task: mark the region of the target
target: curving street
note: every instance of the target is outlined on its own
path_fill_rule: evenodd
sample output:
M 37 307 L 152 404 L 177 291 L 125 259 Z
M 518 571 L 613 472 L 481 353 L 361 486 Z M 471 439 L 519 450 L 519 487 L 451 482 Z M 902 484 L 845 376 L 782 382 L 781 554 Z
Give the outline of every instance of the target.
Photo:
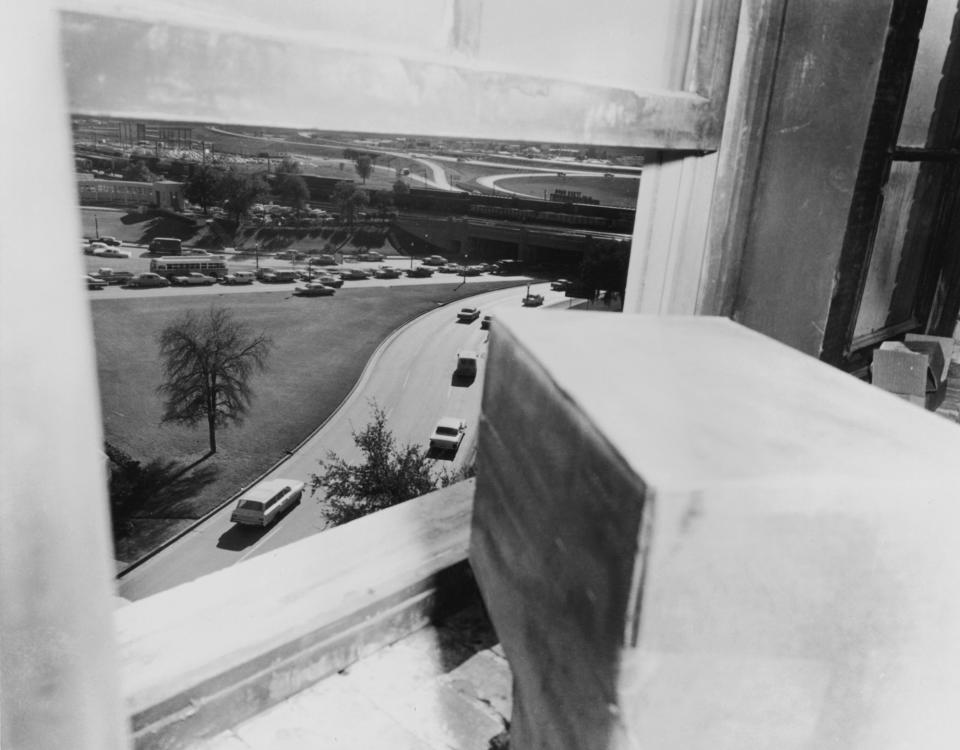
M 351 462 L 360 456 L 352 441 L 352 431 L 364 427 L 370 420 L 370 400 L 374 400 L 388 415 L 388 423 L 398 442 L 425 445 L 436 422 L 442 415 L 464 418 L 469 426 L 462 444 L 454 457 L 443 457 L 438 463 L 455 471 L 471 461 L 476 448 L 476 431 L 485 370 L 488 331 L 481 329 L 479 320 L 466 324 L 456 322 L 456 313 L 460 306 L 477 305 L 483 314 L 493 314 L 507 306 L 520 306 L 526 286 L 481 294 L 457 305 L 440 308 L 416 319 L 388 338 L 371 359 L 350 396 L 320 429 L 264 478 L 281 477 L 307 481 L 318 468 L 318 461 L 332 451 Z M 119 595 L 133 601 L 256 555 L 263 554 L 324 529 L 318 496 L 305 493 L 303 501 L 267 530 L 236 526 L 228 519 L 234 503 L 219 510 L 185 536 L 123 577 L 119 583 Z M 471 348 L 481 355 L 476 379 L 467 384 L 453 380 L 457 351 Z M 562 293 L 549 291 L 549 284 L 533 284 L 530 291 L 545 295 L 546 307 L 528 309 L 529 315 L 549 314 L 548 305 L 561 305 L 566 301 Z

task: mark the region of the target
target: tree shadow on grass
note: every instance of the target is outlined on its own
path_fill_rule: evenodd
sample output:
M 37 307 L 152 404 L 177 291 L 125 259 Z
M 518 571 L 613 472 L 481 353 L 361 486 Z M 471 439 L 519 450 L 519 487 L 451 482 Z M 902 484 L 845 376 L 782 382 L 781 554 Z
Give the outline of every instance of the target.
M 199 460 L 186 466 L 176 461 L 155 459 L 143 466 L 136 462 L 124 468 L 122 476 L 113 475 L 111 482 L 111 497 L 115 520 L 119 522 L 135 517 L 196 517 L 195 500 L 202 490 L 217 479 L 220 469 L 214 465 L 195 469 L 199 463 L 210 456 L 205 456 Z

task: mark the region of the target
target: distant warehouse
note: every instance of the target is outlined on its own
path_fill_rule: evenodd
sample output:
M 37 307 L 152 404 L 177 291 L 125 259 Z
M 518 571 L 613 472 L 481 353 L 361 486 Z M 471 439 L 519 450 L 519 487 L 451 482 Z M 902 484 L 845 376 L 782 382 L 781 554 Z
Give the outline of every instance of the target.
M 103 205 L 146 206 L 169 209 L 179 211 L 183 206 L 183 183 L 165 180 L 153 182 L 137 182 L 80 177 L 78 181 L 79 198 L 81 205 Z

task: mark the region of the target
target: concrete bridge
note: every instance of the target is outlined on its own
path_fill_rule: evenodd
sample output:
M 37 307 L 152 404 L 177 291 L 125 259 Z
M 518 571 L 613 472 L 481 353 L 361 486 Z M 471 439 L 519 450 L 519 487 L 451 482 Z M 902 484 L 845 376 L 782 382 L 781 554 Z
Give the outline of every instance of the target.
M 560 265 L 577 265 L 585 253 L 612 246 L 630 247 L 631 235 L 605 232 L 581 228 L 542 225 L 462 216 L 449 217 L 404 216 L 394 221 L 395 239 L 406 251 L 438 253 L 454 261 L 491 261 L 504 258 L 509 258 Z

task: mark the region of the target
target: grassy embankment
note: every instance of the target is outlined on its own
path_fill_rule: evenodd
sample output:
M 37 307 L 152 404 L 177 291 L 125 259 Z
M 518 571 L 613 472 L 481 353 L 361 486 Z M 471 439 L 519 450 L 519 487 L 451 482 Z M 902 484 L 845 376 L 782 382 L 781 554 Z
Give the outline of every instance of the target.
M 473 281 L 463 286 L 443 285 L 341 289 L 334 297 L 315 300 L 274 293 L 225 295 L 217 299 L 255 330 L 267 332 L 275 341 L 270 370 L 253 378 L 255 399 L 245 424 L 218 432 L 218 453 L 179 478 L 177 473 L 204 456 L 207 450 L 207 430 L 160 424 L 162 409 L 156 390 L 161 376 L 155 335 L 166 322 L 186 308 L 204 309 L 211 303 L 208 296 L 91 301 L 105 438 L 145 465 L 151 464 L 159 483 L 171 481 L 145 500 L 117 542 L 116 557 L 130 562 L 185 527 L 267 469 L 327 418 L 351 389 L 375 348 L 388 334 L 407 321 L 442 304 L 511 284 L 507 282 Z

